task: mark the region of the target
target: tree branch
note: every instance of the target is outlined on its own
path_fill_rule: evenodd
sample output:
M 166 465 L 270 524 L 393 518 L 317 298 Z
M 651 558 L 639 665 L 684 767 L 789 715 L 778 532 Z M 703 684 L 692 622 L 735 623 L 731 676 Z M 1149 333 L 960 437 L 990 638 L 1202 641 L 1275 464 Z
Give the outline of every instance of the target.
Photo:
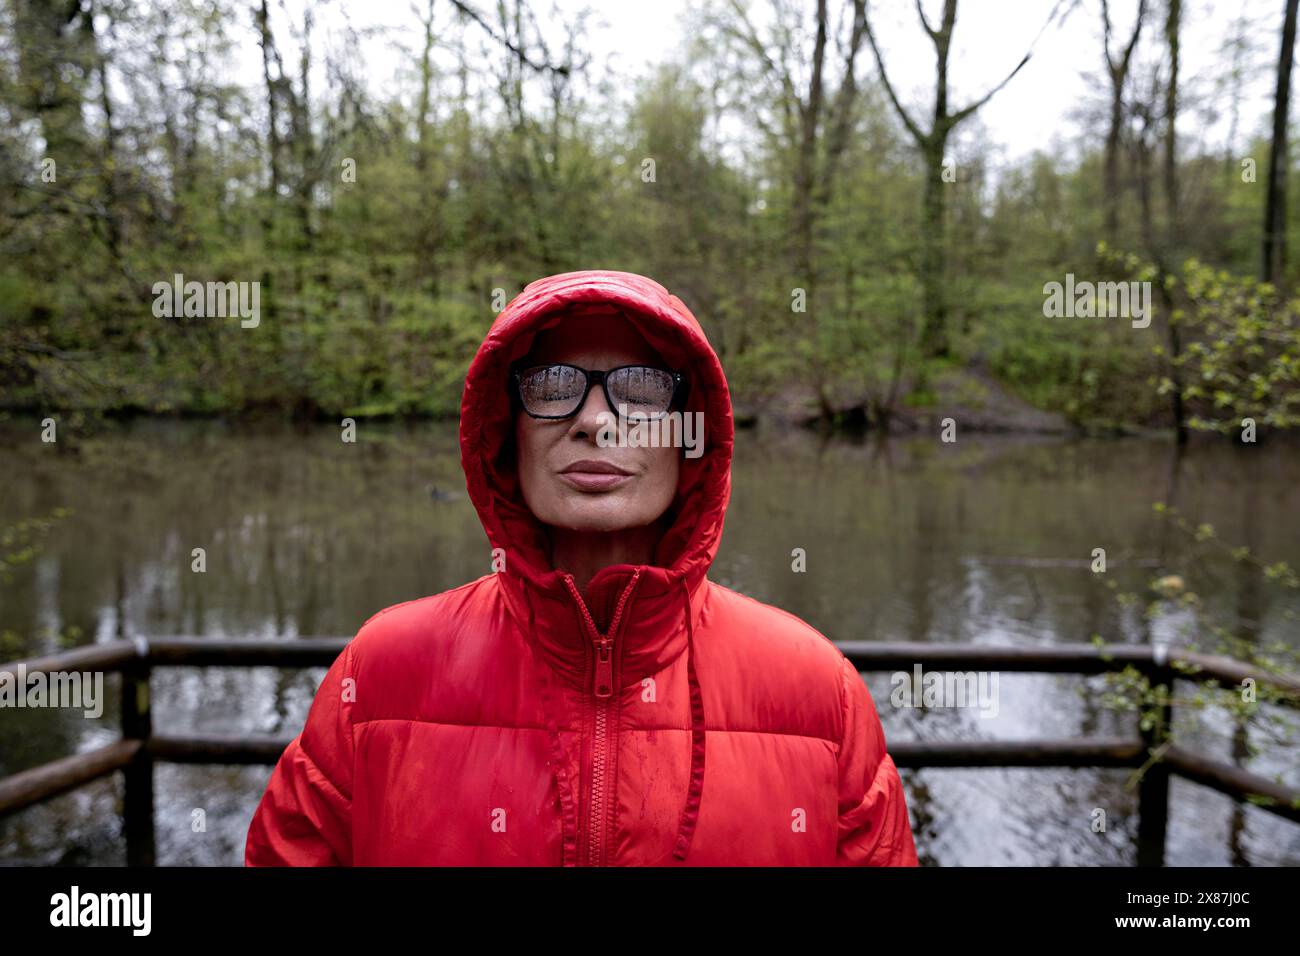
M 479 26 L 496 42 L 504 46 L 521 62 L 536 72 L 550 72 L 567 75 L 569 67 L 565 65 L 556 66 L 548 62 L 539 64 L 530 59 L 525 51 L 504 36 L 500 35 L 477 10 L 461 0 L 450 0 L 451 4 L 464 16 Z
M 1038 41 L 1068 2 L 1068 6 L 1062 16 L 1062 21 L 1077 5 L 1080 0 L 1059 0 L 1031 43 L 1029 48 L 1023 57 L 1004 79 L 975 102 L 951 115 L 950 128 L 955 127 L 988 102 L 991 98 L 1011 81 L 1030 59 Z M 1142 8 L 1146 0 L 1140 0 L 1139 24 L 1142 16 Z
M 731 0 L 730 4 L 733 12 L 744 26 L 747 33 L 741 33 L 727 24 L 720 24 L 722 31 L 747 45 L 758 56 L 770 73 L 778 77 L 787 96 L 785 107 L 788 115 L 793 107 L 803 113 L 802 100 L 795 89 L 788 70 L 778 68 L 763 45 L 739 0 Z
M 882 56 L 870 25 L 869 18 L 864 13 L 864 28 L 875 59 L 882 84 L 891 103 L 908 131 L 916 141 L 918 145 L 923 145 L 928 137 L 911 118 L 900 102 L 887 75 Z
M 922 0 L 916 0 L 915 4 L 918 17 L 923 27 L 932 40 L 937 40 L 938 35 L 936 30 L 931 27 L 928 21 L 923 8 Z

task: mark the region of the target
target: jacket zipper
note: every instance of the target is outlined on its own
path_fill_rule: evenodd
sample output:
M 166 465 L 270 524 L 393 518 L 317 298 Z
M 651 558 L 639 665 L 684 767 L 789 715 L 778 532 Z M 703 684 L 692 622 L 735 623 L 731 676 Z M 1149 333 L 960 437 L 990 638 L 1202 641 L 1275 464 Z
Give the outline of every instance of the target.
M 605 866 L 607 810 L 609 783 L 607 779 L 609 755 L 609 717 L 614 701 L 614 681 L 613 672 L 615 637 L 627 602 L 641 574 L 638 569 L 620 597 L 606 634 L 599 631 L 570 574 L 565 574 L 565 581 L 581 612 L 595 649 L 592 690 L 596 707 L 594 725 L 592 772 L 587 850 L 587 861 L 590 866 Z

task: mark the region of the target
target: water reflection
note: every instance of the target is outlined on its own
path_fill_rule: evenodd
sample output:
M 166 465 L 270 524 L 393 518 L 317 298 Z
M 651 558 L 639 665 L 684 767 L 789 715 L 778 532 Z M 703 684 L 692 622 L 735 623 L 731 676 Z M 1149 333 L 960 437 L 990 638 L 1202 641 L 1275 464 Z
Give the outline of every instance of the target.
M 963 438 L 949 447 L 927 439 L 858 441 L 768 430 L 737 439 L 733 497 L 714 580 L 798 614 L 835 639 L 1035 645 L 1088 640 L 1094 633 L 1116 642 L 1186 641 L 1173 615 L 1154 622 L 1115 601 L 1115 590 L 1144 591 L 1153 575 L 1176 570 L 1203 597 L 1203 611 L 1252 641 L 1298 643 L 1294 603 L 1239 564 L 1206 556 L 1151 509 L 1161 499 L 1267 558 L 1299 563 L 1300 456 L 1291 445 L 1199 446 L 1181 456 L 1159 441 L 1077 442 Z M 0 526 L 69 506 L 76 513 L 50 532 L 39 556 L 0 587 L 0 628 L 16 633 L 2 657 L 34 656 L 63 646 L 139 634 L 272 638 L 349 634 L 384 606 L 461 584 L 490 570 L 491 555 L 462 485 L 454 425 L 363 426 L 358 444 L 345 444 L 335 428 L 238 430 L 214 423 L 141 422 L 54 450 L 12 422 L 0 464 Z M 1131 864 L 1137 806 L 1124 770 L 905 770 L 921 858 L 934 864 Z M 999 715 L 989 720 L 970 710 L 892 708 L 889 674 L 867 676 L 890 740 L 1019 738 L 1128 734 L 1132 725 L 1100 705 L 1100 679 L 1002 674 Z M 299 730 L 322 670 L 178 668 L 155 674 L 155 725 L 169 733 L 290 734 Z M 248 820 L 270 768 L 161 766 L 156 773 L 160 863 L 238 863 Z M 1174 782 L 1168 862 L 1192 865 L 1300 864 L 1300 828 L 1194 785 Z M 0 822 L 0 861 L 121 863 L 120 783 L 112 779 Z M 52 711 L 0 710 L 0 775 L 113 740 L 119 693 L 112 677 L 103 721 Z M 1187 715 L 1184 728 L 1200 750 L 1300 786 L 1298 754 L 1267 745 L 1250 759 L 1251 731 L 1223 712 Z M 1092 810 L 1107 809 L 1107 833 L 1091 832 Z M 1090 570 L 1095 548 L 1106 549 L 1107 574 Z M 806 551 L 807 573 L 790 570 L 796 547 Z M 190 570 L 195 547 L 205 549 L 206 572 Z M 205 830 L 193 829 L 195 809 L 204 810 Z

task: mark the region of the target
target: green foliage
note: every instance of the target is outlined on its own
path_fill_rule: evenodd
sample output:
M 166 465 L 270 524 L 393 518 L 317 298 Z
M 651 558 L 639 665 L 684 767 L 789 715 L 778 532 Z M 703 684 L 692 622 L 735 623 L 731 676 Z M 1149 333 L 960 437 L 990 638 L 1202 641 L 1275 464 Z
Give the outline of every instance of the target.
M 464 24 L 435 9 L 430 58 L 411 43 L 392 87 L 376 91 L 350 37 L 329 39 L 277 14 L 268 37 L 230 4 L 106 4 L 70 9 L 71 24 L 47 4 L 0 5 L 0 112 L 0 408 L 212 414 L 243 412 L 329 416 L 455 415 L 465 369 L 499 302 L 541 275 L 586 268 L 628 269 L 655 276 L 693 308 L 726 364 L 737 401 L 749 404 L 795 386 L 814 389 L 830 414 L 860 411 L 879 423 L 897 407 L 935 402 L 932 367 L 919 358 L 923 171 L 915 146 L 875 83 L 860 83 L 839 137 L 836 78 L 826 77 L 826 110 L 808 145 L 797 120 L 806 105 L 746 41 L 729 5 L 708 5 L 686 61 L 665 63 L 625 86 L 595 83 L 576 23 L 561 71 L 517 72 L 514 57 L 480 58 Z M 992 173 L 992 146 L 975 127 L 960 145 L 949 193 L 944 279 L 956 363 L 990 373 L 1025 399 L 1087 428 L 1165 423 L 1173 371 L 1183 372 L 1196 427 L 1224 429 L 1247 414 L 1271 429 L 1295 424 L 1296 306 L 1221 270 L 1246 272 L 1254 261 L 1260 190 L 1244 189 L 1234 163 L 1194 153 L 1179 163 L 1200 184 L 1197 208 L 1184 210 L 1185 249 L 1210 265 L 1188 264 L 1177 319 L 1189 345 L 1175 365 L 1121 322 L 1045 319 L 1042 286 L 1071 272 L 1096 280 L 1131 268 L 1099 254 L 1101 154 L 1087 149 L 1070 161 L 1044 151 Z M 261 283 L 261 325 L 243 330 L 235 320 L 154 317 L 152 286 L 181 272 L 189 280 Z M 238 46 L 267 44 L 272 81 L 234 83 L 223 67 Z M 1142 224 L 1127 214 L 1116 244 L 1145 249 Z M 800 197 L 808 210 L 807 264 L 801 259 Z M 303 80 L 324 63 L 331 81 L 323 88 Z M 57 180 L 42 179 L 43 159 L 57 160 Z M 806 294 L 806 309 L 791 309 L 795 289 Z
M 1188 423 L 1190 427 L 1227 433 L 1239 432 L 1248 417 L 1260 428 L 1288 429 L 1300 424 L 1300 299 L 1282 300 L 1273 286 L 1211 268 L 1193 259 L 1186 263 L 1181 281 L 1189 304 L 1174 317 L 1195 338 L 1171 365 L 1182 372 L 1184 397 L 1192 410 Z M 1160 381 L 1162 394 L 1175 386 L 1167 374 Z

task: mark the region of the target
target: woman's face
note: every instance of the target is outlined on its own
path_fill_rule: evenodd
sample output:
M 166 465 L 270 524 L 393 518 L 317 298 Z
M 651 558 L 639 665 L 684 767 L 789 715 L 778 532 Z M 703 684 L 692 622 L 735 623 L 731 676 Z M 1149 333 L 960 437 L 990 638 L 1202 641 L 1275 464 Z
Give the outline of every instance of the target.
M 557 420 L 534 419 L 521 409 L 516 417 L 516 443 L 522 494 L 531 512 L 542 524 L 576 531 L 611 532 L 646 526 L 660 518 L 671 504 L 677 487 L 681 452 L 676 447 L 601 447 L 596 443 L 603 422 L 602 413 L 613 414 L 601 386 L 593 385 L 584 404 L 572 418 Z M 628 323 L 601 318 L 574 317 L 539 334 L 528 357 L 528 364 L 566 363 L 595 372 L 635 363 L 666 367 L 658 355 Z

